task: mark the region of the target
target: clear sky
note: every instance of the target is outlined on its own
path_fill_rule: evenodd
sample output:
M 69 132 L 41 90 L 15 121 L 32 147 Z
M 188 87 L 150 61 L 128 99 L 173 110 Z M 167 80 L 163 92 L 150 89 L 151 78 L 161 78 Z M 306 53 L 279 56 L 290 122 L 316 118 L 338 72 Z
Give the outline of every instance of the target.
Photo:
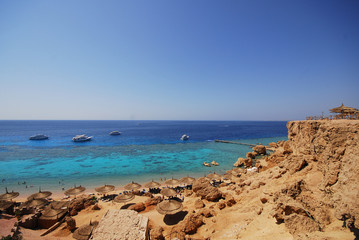
M 145 1 L 93 1 L 89 0 L 27 1 L 1 0 L 0 5 L 0 119 L 91 119 L 190 120 L 282 120 L 303 119 L 308 115 L 318 115 L 342 104 L 359 108 L 359 1 L 301 0 L 295 1 L 257 0 L 213 1 L 209 0 Z

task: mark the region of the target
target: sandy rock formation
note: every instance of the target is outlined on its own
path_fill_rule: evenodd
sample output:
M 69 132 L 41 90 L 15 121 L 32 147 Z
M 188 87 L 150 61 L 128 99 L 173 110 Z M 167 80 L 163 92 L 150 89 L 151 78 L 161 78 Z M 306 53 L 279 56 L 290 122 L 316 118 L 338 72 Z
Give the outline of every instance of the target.
M 162 227 L 158 226 L 155 227 L 151 229 L 150 230 L 150 239 L 153 240 L 163 240 L 165 239 L 163 235 L 163 233 L 164 229 Z
M 322 175 L 322 180 L 319 187 L 325 197 L 331 202 L 328 203 L 334 207 L 336 217 L 342 220 L 346 220 L 351 219 L 351 228 L 359 228 L 359 221 L 355 221 L 359 218 L 359 203 L 357 200 L 359 196 L 358 192 L 359 170 L 359 121 L 341 120 L 335 121 L 300 121 L 290 122 L 287 124 L 290 143 L 290 148 L 295 156 L 302 156 L 307 157 L 308 161 L 318 161 L 318 168 Z
M 266 155 L 266 147 L 263 145 L 258 145 L 252 148 L 253 151 L 258 153 L 258 155 Z
M 98 225 L 94 230 L 90 239 L 92 240 L 115 239 L 141 240 L 145 240 L 146 238 L 148 227 L 148 217 L 142 215 L 132 210 L 127 210 L 109 209 L 105 214 L 100 221 Z
M 248 167 L 252 167 L 253 163 L 253 160 L 250 158 L 238 158 L 237 162 L 232 165 L 235 167 L 244 167 L 242 166 Z
M 200 199 L 196 199 L 195 203 L 194 204 L 195 209 L 200 209 L 204 207 L 205 206 L 204 202 Z
M 162 198 L 159 196 L 155 197 L 153 197 L 145 201 L 145 207 L 150 207 L 148 206 L 156 205 L 162 201 Z
M 138 203 L 137 203 L 133 205 L 132 205 L 129 207 L 128 208 L 129 210 L 133 210 L 137 212 L 140 212 L 145 210 L 146 208 L 144 203 L 142 202 Z
M 208 179 L 204 178 L 200 178 L 195 181 L 192 187 L 193 192 L 195 192 L 201 199 L 205 199 L 209 201 L 217 201 L 222 197 L 222 193 L 217 189 L 219 188 L 214 187 L 210 184 Z
M 74 218 L 70 217 L 66 217 L 65 219 L 66 223 L 66 228 L 70 231 L 72 232 L 73 231 L 76 229 L 76 222 Z

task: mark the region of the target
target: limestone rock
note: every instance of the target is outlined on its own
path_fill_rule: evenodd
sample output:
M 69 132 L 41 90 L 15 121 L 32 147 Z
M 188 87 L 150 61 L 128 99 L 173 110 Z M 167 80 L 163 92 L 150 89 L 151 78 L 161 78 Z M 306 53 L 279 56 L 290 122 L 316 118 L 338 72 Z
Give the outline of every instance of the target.
M 237 167 L 244 167 L 242 166 L 248 167 L 252 167 L 253 163 L 253 160 L 250 158 L 238 158 L 237 162 L 232 166 Z
M 183 221 L 182 226 L 183 224 L 183 232 L 187 234 L 192 234 L 196 233 L 198 228 L 204 223 L 203 220 L 203 216 L 199 214 L 193 213 L 191 213 L 187 215 Z
M 132 210 L 127 210 L 109 209 L 104 215 L 100 221 L 98 225 L 94 230 L 90 239 L 93 240 L 113 239 L 116 235 L 116 239 L 139 240 L 145 240 L 148 227 L 148 217 L 142 215 Z
M 95 204 L 92 208 L 92 210 L 100 210 L 101 209 L 98 204 Z
M 197 195 L 198 196 L 209 201 L 215 201 L 219 200 L 222 196 L 222 194 L 218 189 L 218 188 L 211 186 L 208 180 L 204 178 L 201 178 L 194 182 L 192 189 Z
M 260 155 L 266 155 L 266 147 L 263 145 L 258 145 L 252 148 L 252 150 L 256 152 Z
M 205 205 L 201 199 L 196 199 L 195 203 L 194 204 L 195 209 L 199 209 L 204 207 Z
M 132 210 L 133 210 L 137 212 L 141 212 L 142 211 L 146 209 L 144 208 L 146 208 L 144 203 L 142 202 L 132 205 L 127 209 Z
M 66 217 L 65 222 L 66 220 L 66 228 L 72 232 L 76 229 L 76 222 L 74 218 L 70 217 Z
M 158 226 L 150 230 L 150 239 L 153 240 L 151 239 L 156 240 L 163 240 L 165 239 L 163 235 L 163 233 L 164 229 L 162 227 Z
M 152 206 L 152 205 L 156 205 L 162 201 L 162 198 L 159 196 L 155 197 L 153 197 L 145 201 L 145 207 Z
M 221 210 L 226 207 L 226 204 L 222 201 L 220 201 L 220 203 L 219 201 L 217 205 L 220 210 Z
M 206 218 L 208 218 L 214 216 L 215 214 L 214 210 L 211 209 L 210 211 L 208 208 L 204 208 L 202 209 L 198 212 L 198 213 L 202 215 Z

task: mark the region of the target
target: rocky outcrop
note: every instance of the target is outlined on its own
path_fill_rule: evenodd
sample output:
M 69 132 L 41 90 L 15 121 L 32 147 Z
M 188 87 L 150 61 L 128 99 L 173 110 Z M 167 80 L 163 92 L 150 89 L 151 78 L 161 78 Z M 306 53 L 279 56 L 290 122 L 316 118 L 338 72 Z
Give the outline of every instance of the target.
M 140 240 L 144 240 L 147 239 L 148 225 L 148 217 L 142 215 L 132 210 L 127 210 L 109 209 L 106 213 L 102 218 L 98 225 L 94 230 L 90 239 L 93 240 L 114 239 L 114 235 L 116 239 Z
M 140 202 L 141 203 L 137 203 L 133 205 L 132 205 L 127 209 L 132 210 L 133 210 L 137 212 L 140 212 L 145 210 L 146 208 L 144 203 Z
M 318 168 L 322 175 L 322 180 L 320 183 L 319 188 L 322 192 L 324 196 L 334 208 L 336 217 L 343 220 L 353 219 L 350 221 L 353 228 L 359 228 L 359 203 L 357 200 L 359 197 L 358 180 L 359 182 L 359 121 L 353 120 L 336 120 L 332 121 L 296 121 L 287 123 L 289 141 L 284 146 L 287 152 L 292 152 L 292 159 L 303 159 L 308 163 L 317 161 Z M 300 162 L 293 167 L 299 170 L 306 163 Z
M 258 145 L 254 147 L 253 146 L 252 150 L 260 155 L 266 155 L 266 147 L 263 145 Z
M 65 219 L 66 223 L 66 227 L 69 231 L 73 232 L 76 228 L 76 222 L 74 218 L 70 217 L 66 217 Z
M 150 239 L 153 240 L 163 240 L 165 239 L 163 235 L 163 233 L 164 229 L 162 227 L 158 226 L 155 227 L 150 230 Z
M 252 167 L 253 163 L 253 162 L 252 158 L 238 158 L 237 162 L 233 164 L 235 165 L 232 166 L 237 167 Z
M 210 184 L 209 180 L 205 178 L 200 178 L 196 181 L 195 181 L 192 187 L 193 192 L 195 192 L 201 199 L 205 199 L 209 201 L 217 201 L 222 197 L 222 193 L 217 189 L 219 188 L 214 187 Z

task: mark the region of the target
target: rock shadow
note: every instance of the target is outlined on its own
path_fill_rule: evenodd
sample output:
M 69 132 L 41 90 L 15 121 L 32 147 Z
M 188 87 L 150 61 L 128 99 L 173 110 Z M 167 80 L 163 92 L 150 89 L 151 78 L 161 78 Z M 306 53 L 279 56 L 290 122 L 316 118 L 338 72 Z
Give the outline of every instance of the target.
M 165 215 L 163 220 L 166 225 L 176 225 L 178 222 L 183 220 L 188 213 L 188 211 L 182 211 L 175 214 L 171 215 Z

